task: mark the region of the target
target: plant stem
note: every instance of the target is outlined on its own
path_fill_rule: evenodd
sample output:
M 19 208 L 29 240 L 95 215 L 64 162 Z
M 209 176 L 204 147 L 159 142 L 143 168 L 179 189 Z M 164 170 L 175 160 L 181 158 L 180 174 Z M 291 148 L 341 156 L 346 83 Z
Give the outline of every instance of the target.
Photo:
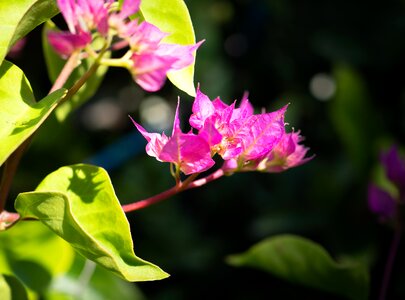
M 111 50 L 119 50 L 124 48 L 128 46 L 129 45 L 128 41 L 124 40 L 122 40 L 120 41 L 115 43 L 111 46 Z
M 1 179 L 0 188 L 0 213 L 4 211 L 5 206 L 11 186 L 12 182 L 21 158 L 25 150 L 31 142 L 31 136 L 19 146 L 10 156 L 6 161 L 3 167 L 3 171 Z
M 402 229 L 400 224 L 397 224 L 391 244 L 387 261 L 385 266 L 384 275 L 380 292 L 379 299 L 379 300 L 383 300 L 386 299 L 386 294 L 388 287 L 393 267 L 394 262 L 400 242 L 401 239 Z
M 65 102 L 70 99 L 73 95 L 77 93 L 77 92 L 86 82 L 97 70 L 100 65 L 100 60 L 101 62 L 102 57 L 106 51 L 107 47 L 107 43 L 100 52 L 98 57 L 92 65 L 80 79 L 74 83 L 74 84 L 68 91 L 65 97 L 59 104 L 59 105 Z
M 130 212 L 144 208 L 161 201 L 166 199 L 176 194 L 185 190 L 199 187 L 204 185 L 207 183 L 217 179 L 223 176 L 225 172 L 221 169 L 220 169 L 211 174 L 203 178 L 193 181 L 199 174 L 199 173 L 194 174 L 190 176 L 183 182 L 181 182 L 177 185 L 163 192 L 156 195 L 140 201 L 136 202 L 130 204 L 122 205 L 123 212 Z
M 74 52 L 69 58 L 65 64 L 61 72 L 58 76 L 49 92 L 49 94 L 50 94 L 56 90 L 61 88 L 63 87 L 73 71 L 78 65 L 80 63 L 79 61 L 79 57 L 80 53 L 78 52 Z

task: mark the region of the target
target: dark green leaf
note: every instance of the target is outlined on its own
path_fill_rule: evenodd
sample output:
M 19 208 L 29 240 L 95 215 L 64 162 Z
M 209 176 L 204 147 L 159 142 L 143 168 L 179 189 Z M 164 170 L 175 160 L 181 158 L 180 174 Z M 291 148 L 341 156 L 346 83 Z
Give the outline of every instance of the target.
M 5 300 L 28 300 L 28 296 L 26 291 L 24 287 L 20 281 L 16 278 L 14 276 L 8 275 L 1 275 L 0 273 L 0 299 Z
M 268 238 L 257 244 L 244 253 L 230 256 L 227 261 L 232 265 L 237 266 L 247 266 L 257 268 L 269 272 L 276 276 L 294 283 L 300 284 L 317 289 L 341 295 L 351 299 L 367 299 L 368 294 L 369 282 L 368 274 L 364 266 L 357 264 L 341 263 L 335 262 L 323 247 L 307 239 L 298 236 L 290 235 L 280 235 L 274 237 Z
M 379 131 L 382 127 L 374 110 L 371 104 L 371 97 L 364 81 L 360 73 L 348 65 L 337 65 L 334 69 L 334 76 L 336 80 L 337 87 L 335 99 L 331 102 L 330 109 L 331 119 L 338 134 L 340 140 L 353 164 L 358 169 L 359 173 L 368 171 L 367 167 L 370 160 L 372 144 Z
M 35 192 L 23 193 L 17 197 L 15 206 L 22 218 L 31 218 L 38 219 L 67 241 L 80 253 L 87 258 L 96 262 L 125 279 L 129 281 L 141 281 L 162 279 L 169 276 L 158 267 L 135 256 L 129 225 L 127 220 L 113 189 L 110 179 L 106 171 L 98 167 L 86 165 L 75 165 L 61 168 L 47 176 L 38 187 Z

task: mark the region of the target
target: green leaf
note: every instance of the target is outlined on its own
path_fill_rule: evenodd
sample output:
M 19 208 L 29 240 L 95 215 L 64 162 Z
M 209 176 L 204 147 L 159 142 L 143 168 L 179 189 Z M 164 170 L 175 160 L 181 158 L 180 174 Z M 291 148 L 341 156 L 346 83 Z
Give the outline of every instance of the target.
M 333 73 L 337 87 L 335 99 L 330 104 L 330 117 L 340 140 L 348 156 L 351 160 L 353 166 L 356 167 L 359 174 L 368 175 L 369 169 L 369 163 L 371 159 L 373 143 L 383 127 L 372 105 L 372 99 L 367 86 L 361 74 L 349 65 L 339 64 L 334 67 Z
M 129 224 L 115 194 L 107 172 L 103 169 L 95 166 L 85 165 L 75 165 L 61 168 L 47 176 L 38 187 L 35 192 L 23 193 L 16 198 L 15 206 L 22 218 L 31 218 L 38 219 L 67 241 L 80 253 L 87 258 L 101 265 L 125 279 L 129 281 L 142 281 L 162 279 L 169 275 L 158 267 L 137 257 L 134 253 Z
M 298 236 L 290 235 L 280 235 L 263 240 L 246 251 L 246 252 L 228 257 L 228 263 L 235 266 L 248 266 L 263 270 L 288 281 L 332 293 L 338 294 L 346 297 L 350 299 L 367 299 L 369 284 L 369 279 L 367 271 L 364 266 L 359 264 L 339 263 L 333 260 L 323 247 L 307 239 Z
M 36 103 L 34 97 L 31 87 L 23 72 L 17 67 L 8 61 L 4 61 L 0 67 L 0 146 L 0 166 L 14 151 L 14 150 L 33 134 L 46 119 L 65 94 L 65 90 L 62 89 L 54 92 Z
M 26 291 L 24 287 L 20 281 L 16 278 L 13 276 L 0 274 L 0 299 L 5 300 L 11 300 L 15 299 L 22 300 L 28 300 L 28 296 Z
M 184 45 L 190 45 L 195 44 L 195 37 L 192 23 L 187 6 L 183 0 L 143 0 L 140 9 L 145 20 L 153 24 L 163 31 L 170 34 L 164 40 L 163 42 Z M 169 80 L 178 88 L 191 96 L 195 96 L 194 75 L 194 63 L 186 68 L 168 73 Z
M 14 45 L 14 43 L 23 37 L 36 27 L 47 20 L 56 15 L 59 11 L 54 0 L 18 0 L 16 1 L 0 1 L 0 63 L 3 61 L 10 48 Z
M 48 292 L 45 298 L 47 300 L 58 300 L 62 299 L 79 300 L 83 299 L 90 300 L 119 299 L 120 300 L 144 300 L 145 298 L 135 284 L 126 281 L 94 263 L 94 262 L 85 259 L 80 255 L 76 255 L 73 267 L 68 273 L 54 279 Z
M 109 67 L 101 65 L 97 70 L 86 82 L 72 98 L 68 101 L 59 106 L 56 110 L 56 114 L 58 121 L 64 121 L 71 112 L 91 98 L 97 91 Z M 50 30 L 58 30 L 54 24 L 50 21 L 45 24 L 42 33 L 42 42 L 44 55 L 48 73 L 51 83 L 55 82 L 66 62 L 66 60 L 62 59 L 53 49 L 50 45 L 47 38 L 47 32 Z M 69 88 L 80 78 L 81 78 L 94 62 L 94 58 L 90 57 L 86 59 L 83 59 L 81 63 L 73 72 L 65 84 L 65 88 Z M 109 57 L 111 52 L 107 52 L 104 56 Z
M 59 237 L 40 222 L 35 222 L 21 221 L 9 229 L 0 233 L 0 273 L 13 274 L 19 278 L 22 282 L 32 290 L 38 292 L 42 292 L 46 289 L 50 282 L 52 277 L 65 272 L 69 270 L 73 261 L 74 251 L 64 240 Z

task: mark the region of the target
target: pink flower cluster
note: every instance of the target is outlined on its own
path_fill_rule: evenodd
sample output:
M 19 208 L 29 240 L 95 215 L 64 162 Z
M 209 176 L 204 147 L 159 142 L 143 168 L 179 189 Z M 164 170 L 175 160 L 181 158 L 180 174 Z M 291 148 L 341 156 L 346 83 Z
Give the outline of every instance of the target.
M 168 138 L 165 134 L 149 133 L 133 120 L 135 126 L 148 142 L 146 148 L 146 153 L 160 161 L 172 163 L 186 175 L 205 171 L 212 167 L 215 163 L 212 157 L 217 154 L 224 160 L 223 170 L 227 173 L 243 171 L 252 171 L 279 172 L 303 164 L 313 157 L 304 158 L 309 149 L 299 144 L 302 139 L 298 132 L 287 133 L 285 130 L 284 115 L 288 106 L 286 106 L 274 112 L 255 114 L 252 106 L 246 96 L 242 99 L 240 106 L 236 108 L 235 103 L 228 105 L 218 98 L 212 101 L 198 89 L 189 122 L 194 129 L 187 133 L 183 133 L 180 128 L 178 104 L 174 121 L 172 136 Z
M 186 67 L 194 62 L 194 53 L 203 41 L 193 45 L 182 45 L 162 43 L 162 39 L 168 35 L 152 24 L 145 21 L 132 20 L 128 18 L 139 11 L 140 0 L 124 0 L 121 8 L 118 12 L 118 3 L 113 0 L 57 0 L 58 5 L 67 24 L 69 31 L 49 31 L 48 36 L 49 42 L 57 53 L 64 57 L 69 57 L 73 52 L 82 50 L 91 45 L 96 35 L 108 41 L 114 40 L 116 44 L 124 44 L 129 46 L 129 55 L 125 64 L 136 82 L 144 89 L 151 92 L 159 90 L 164 84 L 167 72 L 181 69 Z

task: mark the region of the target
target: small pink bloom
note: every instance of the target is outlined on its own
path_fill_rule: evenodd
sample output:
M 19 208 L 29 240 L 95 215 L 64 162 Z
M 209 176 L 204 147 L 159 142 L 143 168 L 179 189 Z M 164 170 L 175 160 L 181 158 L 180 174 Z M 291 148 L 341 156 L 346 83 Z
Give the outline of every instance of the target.
M 211 157 L 209 144 L 204 139 L 191 133 L 184 134 L 180 128 L 178 113 L 179 104 L 178 102 L 173 127 L 172 136 L 168 138 L 163 134 L 149 133 L 133 120 L 136 127 L 148 142 L 146 150 L 149 155 L 155 157 L 160 161 L 168 162 L 176 164 L 183 173 L 187 175 L 205 171 L 212 167 L 215 163 Z
M 285 133 L 278 144 L 274 148 L 263 160 L 259 162 L 258 170 L 269 172 L 280 172 L 290 168 L 298 166 L 303 164 L 307 162 L 313 158 L 313 156 L 305 158 L 306 153 L 309 149 L 298 143 L 302 142 L 302 138 L 298 133 L 293 132 L 291 133 Z
M 172 44 L 163 44 L 159 42 L 165 35 L 156 27 L 146 22 L 142 22 L 138 27 L 138 31 L 134 32 L 130 39 L 131 50 L 134 52 L 131 58 L 133 64 L 130 70 L 136 82 L 144 89 L 151 92 L 159 90 L 164 84 L 166 79 L 167 73 L 173 71 L 181 69 L 193 63 L 195 50 L 200 46 L 202 42 L 196 44 L 191 46 L 184 46 Z
M 92 42 L 91 35 L 92 30 L 97 30 L 101 35 L 105 36 L 108 32 L 108 8 L 110 1 L 105 2 L 104 0 L 57 0 L 58 6 L 68 26 L 69 31 L 50 31 L 48 34 L 48 38 L 55 51 L 62 56 L 66 57 L 70 55 L 76 50 L 80 50 Z

